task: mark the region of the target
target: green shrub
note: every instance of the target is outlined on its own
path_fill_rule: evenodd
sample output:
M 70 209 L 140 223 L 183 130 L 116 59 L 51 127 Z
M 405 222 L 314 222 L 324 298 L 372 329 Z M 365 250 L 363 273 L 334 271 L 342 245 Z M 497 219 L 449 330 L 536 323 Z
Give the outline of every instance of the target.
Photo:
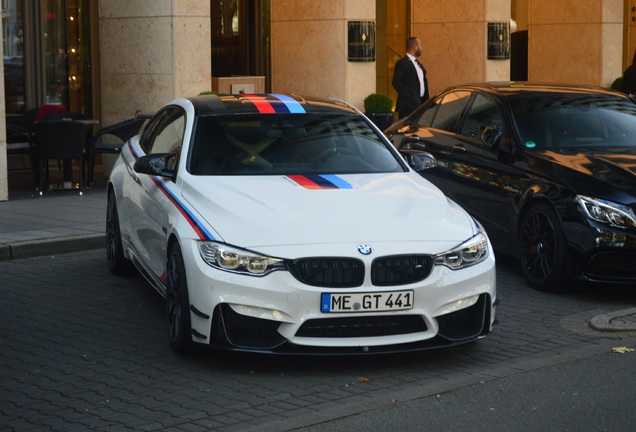
M 391 98 L 387 95 L 382 93 L 374 93 L 367 96 L 364 100 L 364 107 L 365 113 L 370 114 L 392 113 L 393 102 Z
M 215 95 L 219 93 L 212 91 L 203 91 L 205 92 L 201 92 L 200 91 L 199 96 L 204 95 Z
M 621 86 L 623 78 L 622 76 L 617 78 L 616 78 L 611 85 L 611 89 L 613 89 L 619 91 L 621 90 Z

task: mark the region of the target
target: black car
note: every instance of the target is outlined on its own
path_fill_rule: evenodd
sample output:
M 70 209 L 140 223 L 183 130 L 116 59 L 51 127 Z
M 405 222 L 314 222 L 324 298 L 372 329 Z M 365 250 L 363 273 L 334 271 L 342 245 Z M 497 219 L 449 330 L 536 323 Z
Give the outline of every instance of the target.
M 624 94 L 598 87 L 543 85 L 524 83 L 485 83 L 452 87 L 427 102 L 411 115 L 388 128 L 385 132 L 399 150 L 422 150 L 430 153 L 437 159 L 438 167 L 420 171 L 422 175 L 432 182 L 484 224 L 496 251 L 519 257 L 522 271 L 530 285 L 538 290 L 553 291 L 577 281 L 608 282 L 636 285 L 636 103 Z

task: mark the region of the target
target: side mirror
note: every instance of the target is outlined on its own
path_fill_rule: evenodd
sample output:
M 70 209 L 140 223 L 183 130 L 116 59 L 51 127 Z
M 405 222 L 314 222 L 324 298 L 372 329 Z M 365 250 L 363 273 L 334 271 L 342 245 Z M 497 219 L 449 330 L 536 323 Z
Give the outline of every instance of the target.
M 141 157 L 134 163 L 133 170 L 138 173 L 156 176 L 172 178 L 174 175 L 174 171 L 168 169 L 168 163 L 171 158 L 175 157 L 175 153 L 159 153 L 143 156 Z
M 487 146 L 492 149 L 497 149 L 500 142 L 502 136 L 502 132 L 497 129 L 493 127 L 489 126 L 484 129 L 482 133 L 481 138 L 482 142 Z
M 415 171 L 418 172 L 437 167 L 437 162 L 434 156 L 428 152 L 413 150 L 404 150 L 399 152 L 404 158 L 409 166 Z

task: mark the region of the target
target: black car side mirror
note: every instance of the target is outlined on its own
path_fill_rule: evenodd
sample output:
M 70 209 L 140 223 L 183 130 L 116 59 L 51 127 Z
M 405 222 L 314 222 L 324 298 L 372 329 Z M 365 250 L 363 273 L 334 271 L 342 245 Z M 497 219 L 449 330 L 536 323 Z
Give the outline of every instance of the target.
M 167 168 L 170 159 L 176 156 L 174 153 L 159 153 L 143 156 L 141 157 L 134 163 L 133 170 L 138 173 L 170 178 L 174 177 L 174 171 Z
M 409 166 L 415 171 L 418 172 L 433 168 L 437 166 L 437 162 L 434 156 L 430 153 L 422 151 L 414 150 L 403 150 L 399 152 L 404 158 Z

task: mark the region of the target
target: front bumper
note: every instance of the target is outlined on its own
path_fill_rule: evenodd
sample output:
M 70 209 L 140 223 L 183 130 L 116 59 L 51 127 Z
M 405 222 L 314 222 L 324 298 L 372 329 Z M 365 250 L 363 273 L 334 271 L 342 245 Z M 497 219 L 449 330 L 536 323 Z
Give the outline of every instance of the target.
M 492 329 L 495 301 L 487 294 L 482 294 L 474 305 L 464 309 L 438 317 L 437 321 L 439 330 L 437 335 L 428 339 L 407 343 L 367 346 L 345 346 L 339 347 L 300 345 L 291 343 L 278 332 L 279 324 L 273 321 L 243 316 L 237 313 L 227 304 L 218 305 L 214 314 L 212 347 L 226 350 L 258 352 L 272 354 L 355 355 L 362 354 L 385 354 L 401 352 L 418 351 L 458 345 L 484 338 Z M 393 315 L 389 316 L 337 318 L 312 320 L 304 323 L 298 333 L 310 332 L 315 337 L 361 338 L 374 337 L 390 337 L 392 332 L 399 336 L 405 332 L 416 332 L 426 325 L 419 315 Z
M 492 330 L 497 302 L 495 264 L 492 254 L 483 263 L 455 272 L 445 267 L 435 267 L 426 279 L 418 283 L 388 287 L 377 287 L 366 282 L 361 287 L 343 289 L 315 287 L 303 284 L 286 271 L 277 271 L 263 277 L 253 277 L 226 272 L 210 267 L 200 259 L 195 242 L 183 249 L 188 276 L 193 341 L 219 348 L 274 353 L 310 353 L 335 354 L 386 353 L 402 351 L 411 351 L 455 345 L 482 338 Z M 413 289 L 414 299 L 413 309 L 387 312 L 352 312 L 324 313 L 320 311 L 321 293 L 351 293 L 382 292 Z
M 601 224 L 595 224 L 591 226 L 585 226 L 576 224 L 569 227 L 566 231 L 569 251 L 568 262 L 569 275 L 575 279 L 591 282 L 598 282 L 616 284 L 636 284 L 636 233 L 617 230 L 611 230 Z

